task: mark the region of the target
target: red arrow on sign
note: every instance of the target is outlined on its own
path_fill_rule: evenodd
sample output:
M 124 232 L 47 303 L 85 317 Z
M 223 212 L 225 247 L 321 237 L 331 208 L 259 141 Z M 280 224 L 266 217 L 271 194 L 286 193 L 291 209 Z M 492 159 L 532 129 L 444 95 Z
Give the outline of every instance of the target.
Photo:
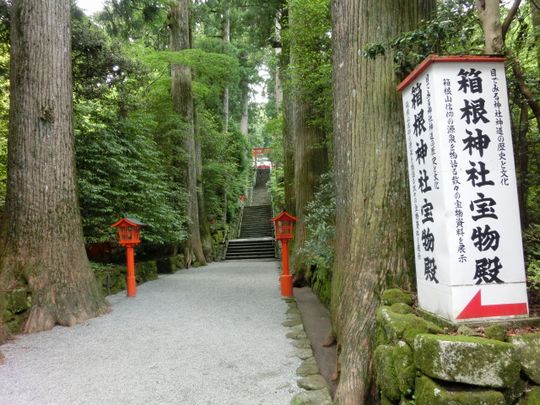
M 528 308 L 527 303 L 500 304 L 494 305 L 482 305 L 481 290 L 479 290 L 469 303 L 465 307 L 458 316 L 457 319 L 463 319 L 480 318 L 500 316 L 525 315 L 528 313 Z

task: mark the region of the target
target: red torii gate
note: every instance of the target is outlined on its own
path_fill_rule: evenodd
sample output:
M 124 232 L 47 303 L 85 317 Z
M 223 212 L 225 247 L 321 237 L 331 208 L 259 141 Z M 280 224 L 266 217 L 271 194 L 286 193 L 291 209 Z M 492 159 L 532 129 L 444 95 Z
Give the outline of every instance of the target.
M 253 157 L 254 161 L 257 161 L 257 157 L 260 155 L 266 155 L 271 152 L 271 148 L 261 147 L 257 147 L 259 148 L 253 148 Z
M 253 148 L 253 166 L 257 168 L 266 169 L 271 169 L 271 163 L 269 159 L 268 158 L 264 159 L 261 159 L 261 157 L 266 155 L 271 152 L 271 148 L 262 147 L 258 147 L 260 148 Z

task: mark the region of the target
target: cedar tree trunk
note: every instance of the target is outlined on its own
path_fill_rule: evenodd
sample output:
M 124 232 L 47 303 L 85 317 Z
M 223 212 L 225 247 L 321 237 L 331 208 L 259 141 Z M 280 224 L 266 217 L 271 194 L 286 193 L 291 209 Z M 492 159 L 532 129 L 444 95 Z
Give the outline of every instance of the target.
M 295 236 L 294 243 L 296 247 L 295 252 L 304 245 L 307 235 L 304 220 L 306 206 L 312 200 L 321 175 L 328 169 L 328 163 L 327 150 L 325 146 L 325 135 L 323 130 L 309 122 L 311 117 L 310 113 L 312 107 L 303 90 L 300 78 L 293 78 L 295 85 L 292 91 L 292 129 L 294 133 L 293 151 L 294 155 L 294 174 L 295 208 L 294 214 L 299 219 L 295 226 Z M 303 279 L 306 275 L 307 269 L 301 256 L 295 253 L 293 260 L 293 267 L 296 278 Z M 308 24 L 300 19 L 305 18 L 299 11 L 302 6 L 289 7 L 289 23 L 292 28 L 295 24 L 306 25 Z M 295 45 L 294 36 L 291 40 L 290 60 L 293 67 L 299 50 Z
M 195 140 L 194 117 L 194 106 L 192 90 L 192 75 L 190 67 L 174 64 L 172 68 L 172 94 L 173 108 L 187 125 L 185 136 L 183 140 L 183 147 L 188 157 L 188 161 L 185 173 L 185 181 L 188 193 L 188 205 L 186 209 L 189 218 L 187 250 L 185 257 L 189 263 L 189 258 L 193 253 L 199 265 L 206 265 L 206 259 L 203 252 L 200 233 L 197 185 L 197 154 Z M 171 32 L 170 47 L 173 52 L 191 48 L 190 27 L 190 0 L 180 0 L 170 6 L 169 25 Z
M 23 286 L 31 290 L 32 306 L 23 331 L 28 333 L 50 329 L 57 324 L 70 326 L 104 313 L 108 308 L 86 257 L 76 186 L 72 113 L 71 45 L 70 24 L 70 2 L 66 0 L 15 0 L 12 5 L 11 34 L 11 77 L 8 176 L 8 188 L 0 244 L 0 292 Z
M 432 12 L 432 1 L 410 0 L 380 0 L 376 2 L 364 0 L 334 0 L 333 7 L 334 78 L 334 131 L 336 195 L 336 248 L 333 274 L 331 311 L 340 351 L 340 378 L 335 399 L 338 404 L 372 404 L 376 393 L 372 388 L 372 338 L 379 292 L 388 285 L 410 287 L 413 245 L 406 165 L 407 161 L 401 101 L 396 88 L 398 82 L 393 69 L 393 56 L 391 51 L 373 60 L 362 56 L 362 50 L 370 43 L 386 43 L 401 31 L 414 29 L 424 11 Z

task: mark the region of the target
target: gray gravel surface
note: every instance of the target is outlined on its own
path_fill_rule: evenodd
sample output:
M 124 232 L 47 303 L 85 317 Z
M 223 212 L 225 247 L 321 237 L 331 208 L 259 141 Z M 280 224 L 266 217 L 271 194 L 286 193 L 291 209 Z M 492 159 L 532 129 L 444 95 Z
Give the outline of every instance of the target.
M 221 262 L 202 268 L 182 271 L 139 286 L 137 297 L 128 299 L 124 292 L 110 297 L 112 312 L 73 328 L 57 327 L 50 331 L 20 337 L 0 347 L 6 358 L 0 369 L 0 404 L 254 404 L 288 404 L 293 394 L 297 392 L 295 371 L 301 361 L 291 356 L 295 350 L 285 336 L 288 330 L 282 325 L 288 305 L 280 299 L 277 267 L 275 262 Z

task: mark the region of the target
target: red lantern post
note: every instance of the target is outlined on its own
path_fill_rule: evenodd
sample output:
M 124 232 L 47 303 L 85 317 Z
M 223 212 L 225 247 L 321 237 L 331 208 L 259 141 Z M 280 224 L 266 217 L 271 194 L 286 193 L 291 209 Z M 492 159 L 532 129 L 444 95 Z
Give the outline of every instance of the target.
M 119 240 L 119 244 L 126 247 L 127 269 L 127 297 L 135 297 L 136 295 L 135 260 L 134 255 L 134 247 L 140 243 L 140 228 L 145 225 L 145 224 L 133 218 L 123 218 L 110 226 L 118 228 Z
M 281 241 L 282 247 L 282 274 L 280 278 L 281 294 L 284 297 L 293 297 L 293 289 L 292 276 L 289 271 L 288 250 L 288 240 L 293 240 L 293 226 L 297 219 L 289 214 L 285 211 L 272 219 L 275 227 L 276 240 Z

